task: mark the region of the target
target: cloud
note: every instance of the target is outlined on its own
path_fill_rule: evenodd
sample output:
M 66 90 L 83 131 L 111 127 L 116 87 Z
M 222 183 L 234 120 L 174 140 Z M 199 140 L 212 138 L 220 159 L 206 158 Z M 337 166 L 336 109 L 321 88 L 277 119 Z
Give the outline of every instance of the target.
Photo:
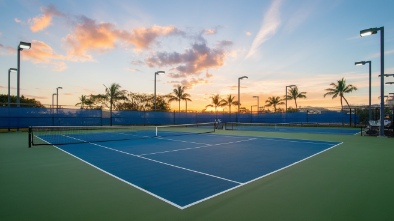
M 311 1 L 313 2 L 309 2 L 301 7 L 300 7 L 292 14 L 290 16 L 288 15 L 290 18 L 287 22 L 284 28 L 287 32 L 291 32 L 293 31 L 303 23 L 310 17 L 312 13 L 316 11 L 315 8 L 317 1 Z
M 178 29 L 173 26 L 159 26 L 155 25 L 155 26 L 148 28 L 143 28 L 145 27 L 134 29 L 129 33 L 125 31 L 119 31 L 118 36 L 123 40 L 134 45 L 135 48 L 139 50 L 149 48 L 149 47 L 158 37 L 170 35 L 183 35 L 184 33 Z
M 141 72 L 141 70 L 134 68 L 128 68 L 127 70 L 131 72 Z
M 41 7 L 40 9 L 44 13 L 36 17 L 29 19 L 29 22 L 31 31 L 36 32 L 41 31 L 45 29 L 49 26 L 51 25 L 52 18 L 55 16 L 64 16 L 64 14 L 59 11 L 52 5 L 48 6 L 50 7 Z M 15 20 L 18 24 L 19 19 L 15 19 Z
M 91 55 L 87 54 L 87 51 L 95 50 L 101 52 L 114 48 L 117 37 L 114 25 L 109 23 L 102 23 L 98 24 L 95 20 L 82 16 L 79 20 L 79 22 L 74 29 L 73 33 L 66 36 L 64 40 L 69 48 L 68 55 L 72 57 L 76 57 L 82 60 L 87 60 L 91 61 L 93 60 Z
M 16 18 L 14 18 L 14 21 L 17 23 L 22 23 L 22 21 L 20 19 Z
M 201 78 L 195 78 L 193 77 L 189 79 L 184 79 L 180 81 L 173 81 L 169 82 L 172 83 L 174 87 L 177 87 L 179 85 L 183 86 L 188 89 L 194 88 L 192 87 L 199 84 L 205 84 L 209 83 L 207 79 Z
M 282 3 L 282 0 L 274 0 L 271 5 L 263 19 L 262 24 L 258 33 L 254 40 L 248 53 L 245 58 L 246 59 L 247 59 L 253 55 L 256 51 L 262 44 L 270 39 L 276 32 L 278 28 L 281 23 L 279 11 L 280 7 Z
M 59 54 L 53 51 L 52 47 L 47 44 L 46 43 L 41 41 L 33 40 L 32 43 L 32 47 L 28 50 L 24 51 L 23 54 L 22 59 L 24 59 L 32 61 L 33 63 L 50 64 L 54 71 L 59 72 L 64 71 L 67 67 L 63 60 L 67 60 L 68 59 L 64 56 Z
M 204 32 L 205 35 L 213 35 L 217 33 L 217 30 L 215 29 L 206 29 Z
M 253 34 L 250 32 L 246 32 L 245 35 L 247 36 L 251 36 Z
M 170 73 L 167 75 L 171 78 L 186 78 L 188 75 L 184 73 Z
M 31 98 L 38 99 L 48 99 L 48 97 L 44 96 L 38 96 L 26 94 L 24 96 L 28 98 L 29 98 L 33 99 Z
M 224 65 L 224 61 L 226 57 L 226 53 L 221 44 L 216 48 L 212 48 L 208 47 L 206 43 L 202 42 L 203 43 L 194 43 L 191 48 L 187 49 L 182 53 L 174 52 L 169 53 L 167 52 L 160 52 L 153 56 L 146 58 L 145 63 L 150 67 L 156 67 L 175 66 L 174 69 L 179 73 L 171 75 L 169 75 L 175 78 L 188 76 L 191 75 L 198 75 L 204 70 L 208 68 L 217 68 Z
M 155 26 L 148 28 L 138 28 L 130 31 L 118 29 L 114 24 L 104 22 L 100 23 L 94 20 L 84 16 L 83 16 L 78 19 L 78 23 L 74 28 L 73 33 L 67 35 L 64 39 L 68 48 L 70 48 L 67 54 L 77 60 L 88 61 L 93 60 L 92 55 L 88 54 L 89 51 L 96 51 L 100 53 L 103 53 L 116 47 L 116 42 L 121 42 L 133 45 L 138 50 L 149 48 L 159 37 L 175 34 L 182 34 L 182 32 L 173 26 Z
M 380 56 L 380 52 L 376 52 L 378 53 L 375 53 L 369 56 L 367 59 L 372 59 L 381 57 Z M 385 50 L 384 54 L 387 55 L 394 54 L 394 49 L 392 50 Z

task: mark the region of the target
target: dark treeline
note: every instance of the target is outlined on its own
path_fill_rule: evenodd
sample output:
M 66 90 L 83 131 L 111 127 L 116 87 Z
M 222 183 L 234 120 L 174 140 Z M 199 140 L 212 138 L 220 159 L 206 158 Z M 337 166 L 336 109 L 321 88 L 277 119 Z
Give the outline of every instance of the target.
M 33 98 L 27 98 L 22 95 L 20 98 L 20 106 L 23 107 L 33 107 L 42 108 L 45 106 L 43 105 L 42 105 L 40 101 L 38 101 Z M 8 95 L 4 94 L 0 94 L 0 106 L 6 107 L 7 105 L 8 107 Z M 10 96 L 10 106 L 12 107 L 16 107 L 17 105 L 17 96 L 11 95 Z

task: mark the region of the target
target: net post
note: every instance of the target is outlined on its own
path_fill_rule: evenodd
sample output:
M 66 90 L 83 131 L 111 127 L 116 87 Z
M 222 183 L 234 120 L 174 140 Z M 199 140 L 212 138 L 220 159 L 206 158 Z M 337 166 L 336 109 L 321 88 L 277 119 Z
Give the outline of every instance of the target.
M 159 136 L 158 135 L 158 127 L 156 125 L 155 130 L 155 137 Z
M 28 146 L 30 148 L 31 148 L 32 138 L 32 127 L 30 126 L 28 130 L 28 143 L 29 141 Z

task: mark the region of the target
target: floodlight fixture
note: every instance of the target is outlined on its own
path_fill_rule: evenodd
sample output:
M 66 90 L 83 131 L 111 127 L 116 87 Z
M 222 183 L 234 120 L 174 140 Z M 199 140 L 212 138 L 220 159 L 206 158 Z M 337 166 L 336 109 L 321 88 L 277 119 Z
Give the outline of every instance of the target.
M 360 35 L 361 37 L 368 36 L 374 34 L 376 34 L 380 28 L 368 28 L 370 29 L 365 29 L 360 31 Z
M 30 49 L 31 47 L 31 43 L 24 42 L 20 42 L 19 47 L 18 45 L 18 49 L 22 49 L 20 50 L 26 49 Z
M 358 61 L 360 62 L 355 62 L 355 65 L 358 66 L 364 65 L 369 62 L 371 61 Z
M 385 74 L 382 76 L 386 77 L 390 77 L 390 76 L 394 77 L 394 74 Z M 381 75 L 378 75 L 378 77 L 381 77 Z

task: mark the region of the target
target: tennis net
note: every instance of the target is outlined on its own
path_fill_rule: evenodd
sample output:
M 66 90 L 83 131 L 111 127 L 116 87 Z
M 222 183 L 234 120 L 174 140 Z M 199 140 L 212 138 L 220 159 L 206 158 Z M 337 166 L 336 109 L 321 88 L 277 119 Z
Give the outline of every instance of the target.
M 33 126 L 29 127 L 29 147 L 40 145 L 62 145 L 67 144 L 88 143 L 97 142 L 116 141 L 123 140 L 144 139 L 158 137 L 176 136 L 207 133 L 215 132 L 215 123 L 210 123 L 186 124 L 176 125 L 154 126 Z

